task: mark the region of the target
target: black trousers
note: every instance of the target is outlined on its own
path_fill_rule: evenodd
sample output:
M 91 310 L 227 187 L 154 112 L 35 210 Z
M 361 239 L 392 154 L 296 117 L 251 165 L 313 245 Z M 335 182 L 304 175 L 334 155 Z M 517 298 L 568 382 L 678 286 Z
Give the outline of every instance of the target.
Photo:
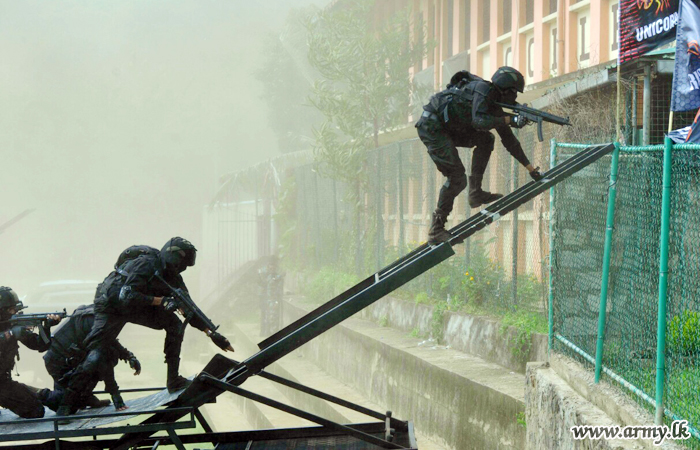
M 43 418 L 45 410 L 38 397 L 36 392 L 28 386 L 10 379 L 5 379 L 0 382 L 0 406 L 10 410 L 19 416 L 26 419 L 37 418 Z
M 93 328 L 84 343 L 90 351 L 98 347 L 109 347 L 116 339 L 126 323 L 132 323 L 157 330 L 164 330 L 166 334 L 164 345 L 165 360 L 179 358 L 184 334 L 184 325 L 174 312 L 168 312 L 159 306 L 142 306 L 132 310 L 127 314 L 96 313 Z
M 429 119 L 421 119 L 417 126 L 418 136 L 427 148 L 429 155 L 438 169 L 447 179 L 441 189 L 438 200 L 437 208 L 448 214 L 452 211 L 455 199 L 459 193 L 467 187 L 466 170 L 460 158 L 455 141 L 451 135 L 447 132 L 437 120 Z M 462 138 L 459 143 L 463 147 L 475 147 L 472 153 L 472 159 L 471 176 L 483 176 L 493 150 L 495 138 L 489 131 L 475 131 L 467 138 Z

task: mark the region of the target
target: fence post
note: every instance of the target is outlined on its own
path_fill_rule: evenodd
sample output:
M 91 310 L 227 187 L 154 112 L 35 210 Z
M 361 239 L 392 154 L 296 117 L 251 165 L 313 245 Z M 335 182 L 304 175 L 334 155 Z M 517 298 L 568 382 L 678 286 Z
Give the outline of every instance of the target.
M 657 346 L 656 385 L 656 405 L 655 424 L 660 426 L 663 422 L 664 409 L 665 361 L 666 319 L 667 305 L 668 269 L 669 238 L 670 232 L 671 171 L 672 159 L 672 141 L 666 135 L 664 145 L 663 178 L 663 188 L 660 245 L 659 286 L 658 311 Z
M 549 192 L 550 196 L 549 221 L 549 274 L 548 317 L 548 349 L 552 350 L 553 338 L 553 283 L 554 243 L 554 223 L 555 219 L 554 194 L 554 187 L 551 187 Z M 556 166 L 557 150 L 557 146 L 556 139 L 551 139 L 550 148 L 550 170 Z
M 602 274 L 598 326 L 596 349 L 595 376 L 594 382 L 598 383 L 600 379 L 601 373 L 604 342 L 609 278 L 612 241 L 614 226 L 616 191 L 616 187 L 618 171 L 618 165 L 620 145 L 619 142 L 615 142 L 615 149 L 612 154 L 612 158 L 608 191 L 608 201 L 604 250 Z
M 403 182 L 403 175 L 402 162 L 403 158 L 401 153 L 402 149 L 402 142 L 398 141 L 398 154 L 396 159 L 398 163 L 398 205 L 397 212 L 398 210 L 399 240 L 398 246 L 400 255 L 404 252 L 405 239 L 404 218 L 404 211 L 403 207 L 404 203 Z
M 321 256 L 320 248 L 322 244 L 321 235 L 320 217 L 319 206 L 319 198 L 318 177 L 319 177 L 317 172 L 312 172 L 313 179 L 314 199 L 315 199 L 314 206 L 315 223 L 314 224 L 314 235 L 315 246 L 314 244 L 315 252 L 316 264 L 320 267 L 322 263 L 320 254 Z
M 518 305 L 517 292 L 517 281 L 518 259 L 519 253 L 518 238 L 519 210 L 516 208 L 512 213 L 512 229 L 511 234 L 512 240 L 511 245 L 512 249 L 511 276 L 512 300 L 512 304 L 514 307 Z M 512 175 L 511 179 L 512 183 L 512 191 L 516 190 L 518 186 L 518 163 L 516 159 L 512 158 L 511 161 L 511 171 Z
M 337 186 L 335 178 L 332 178 L 333 198 L 334 229 L 334 239 L 335 261 L 336 265 L 340 260 L 340 255 L 339 250 L 341 245 L 339 241 L 338 224 L 338 205 Z
M 378 271 L 382 268 L 383 256 L 383 246 L 384 242 L 383 233 L 383 221 L 382 212 L 383 214 L 384 187 L 382 183 L 382 149 L 380 148 L 376 150 L 376 185 L 375 187 L 377 192 L 376 205 L 376 270 Z

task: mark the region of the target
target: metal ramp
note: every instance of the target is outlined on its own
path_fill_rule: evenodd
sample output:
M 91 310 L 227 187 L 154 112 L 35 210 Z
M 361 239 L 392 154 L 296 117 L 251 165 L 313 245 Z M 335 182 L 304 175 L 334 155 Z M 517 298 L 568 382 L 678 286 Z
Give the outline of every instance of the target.
M 376 413 L 298 384 L 266 373 L 263 369 L 309 341 L 455 254 L 452 247 L 575 173 L 613 151 L 613 143 L 588 147 L 545 173 L 543 180 L 530 182 L 495 202 L 450 230 L 453 235 L 451 240 L 436 246 L 424 244 L 258 344 L 260 351 L 243 362 L 230 360 L 220 355 L 214 357 L 192 385 L 165 409 L 154 414 L 139 425 L 144 426 L 161 423 L 175 423 L 191 410 L 213 401 L 225 390 L 268 405 L 320 424 L 325 433 L 332 432 L 354 438 L 355 443 L 345 448 L 385 448 L 416 449 L 411 423 L 398 420 L 387 414 Z M 340 425 L 239 388 L 248 377 L 259 375 L 367 414 L 382 421 L 383 430 L 371 432 L 362 425 Z M 136 447 L 157 446 L 159 441 L 151 436 L 154 432 L 144 428 L 140 430 L 126 431 L 122 437 L 103 448 L 123 450 Z M 205 433 L 204 440 L 196 441 L 196 437 L 179 437 L 172 431 L 170 439 L 162 438 L 164 445 L 174 445 L 182 449 L 182 442 L 204 442 L 217 443 L 217 448 L 251 448 L 234 446 L 231 441 L 221 440 L 220 433 Z M 294 433 L 311 432 L 314 428 L 297 429 Z M 287 448 L 283 447 L 259 447 L 254 448 Z M 306 448 L 332 448 L 307 446 Z M 233 433 L 224 433 L 227 437 Z

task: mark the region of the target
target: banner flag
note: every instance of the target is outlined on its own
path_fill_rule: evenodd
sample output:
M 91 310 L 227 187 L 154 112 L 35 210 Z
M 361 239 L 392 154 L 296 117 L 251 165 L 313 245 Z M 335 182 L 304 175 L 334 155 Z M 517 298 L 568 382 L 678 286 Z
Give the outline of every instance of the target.
M 677 28 L 675 62 L 671 99 L 671 111 L 686 111 L 700 108 L 700 44 L 700 8 L 691 0 L 681 0 L 680 13 L 680 23 Z
M 700 125 L 699 121 L 700 113 L 700 109 L 699 109 L 692 124 L 692 125 L 679 129 L 671 131 L 668 136 L 676 143 L 693 143 L 695 144 L 700 143 Z
M 654 1 L 644 0 L 619 0 L 619 47 L 618 60 L 619 64 L 635 59 L 652 50 L 675 39 L 676 35 L 676 25 L 678 21 L 678 8 L 679 0 L 658 0 Z

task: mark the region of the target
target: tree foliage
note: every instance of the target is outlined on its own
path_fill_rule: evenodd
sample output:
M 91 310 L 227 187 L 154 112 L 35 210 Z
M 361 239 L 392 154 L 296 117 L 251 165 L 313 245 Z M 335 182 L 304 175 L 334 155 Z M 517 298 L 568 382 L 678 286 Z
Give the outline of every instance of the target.
M 421 39 L 411 39 L 411 24 L 408 10 L 400 11 L 382 23 L 375 20 L 374 0 L 361 0 L 350 2 L 340 2 L 332 7 L 318 10 L 304 21 L 308 34 L 308 59 L 321 77 L 314 83 L 309 100 L 323 115 L 324 123 L 315 129 L 315 150 L 318 167 L 328 175 L 340 180 L 354 182 L 361 176 L 366 149 L 378 147 L 379 132 L 406 124 L 416 89 L 410 77 L 409 69 L 424 57 L 425 49 Z

